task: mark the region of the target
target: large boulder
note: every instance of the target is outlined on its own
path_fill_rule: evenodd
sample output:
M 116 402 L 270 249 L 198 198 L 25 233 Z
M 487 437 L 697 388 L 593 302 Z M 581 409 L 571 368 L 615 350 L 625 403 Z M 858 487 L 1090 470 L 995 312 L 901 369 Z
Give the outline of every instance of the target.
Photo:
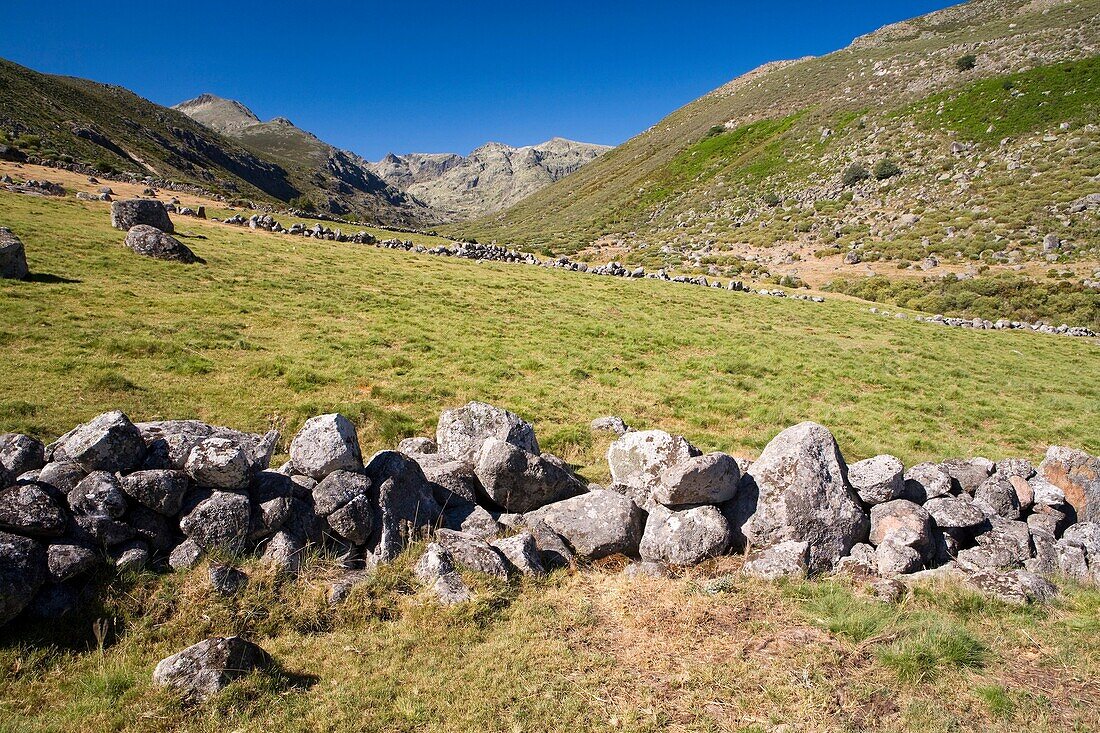
M 491 546 L 500 552 L 512 568 L 522 575 L 539 576 L 545 575 L 546 571 L 541 559 L 539 547 L 534 535 L 529 530 L 506 538 L 492 541 Z
M 828 570 L 856 544 L 867 539 L 870 521 L 857 496 L 846 482 L 846 468 L 837 443 L 828 429 L 814 422 L 805 422 L 781 432 L 765 448 L 760 457 L 747 471 L 759 489 L 756 510 L 745 526 L 745 534 L 751 545 L 765 547 L 789 540 L 803 541 L 809 544 L 809 568 L 812 573 Z
M 61 583 L 83 574 L 93 569 L 98 561 L 98 557 L 92 549 L 80 544 L 62 541 L 49 546 L 47 550 L 47 565 L 50 582 Z
M 20 613 L 30 603 L 41 586 L 46 582 L 48 574 L 46 549 L 42 544 L 32 539 L 0 531 L 0 625 L 5 624 Z
M 45 537 L 57 537 L 64 533 L 67 523 L 67 518 L 62 508 L 42 485 L 34 483 L 27 483 L 13 486 L 0 491 L 0 529 L 30 536 Z
M 111 209 L 111 223 L 114 228 L 129 232 L 136 225 L 146 225 L 169 234 L 174 233 L 174 226 L 163 203 L 159 201 L 140 199 L 112 201 Z
M 73 460 L 61 460 L 48 463 L 38 472 L 36 482 L 52 487 L 61 494 L 67 495 L 89 472 Z
M 181 518 L 180 529 L 203 550 L 208 551 L 215 548 L 222 548 L 232 551 L 238 551 L 243 548 L 248 536 L 250 520 L 250 502 L 245 494 L 220 491 L 216 491 L 197 503 L 194 508 Z
M 231 491 L 241 491 L 247 489 L 252 477 L 252 466 L 247 448 L 234 441 L 225 438 L 213 437 L 204 440 L 191 449 L 183 470 L 200 486 Z
M 437 427 L 436 438 L 439 453 L 456 460 L 475 462 L 483 444 L 488 438 L 494 438 L 511 444 L 529 453 L 539 455 L 540 451 L 533 427 L 516 415 L 506 410 L 485 403 L 473 401 L 460 408 L 445 410 L 440 416 Z
M 534 527 L 538 523 L 542 523 L 566 541 L 577 555 L 589 559 L 596 559 L 615 554 L 633 555 L 637 553 L 642 531 L 642 512 L 633 501 L 615 492 L 600 489 L 545 506 L 524 516 L 528 526 Z
M 740 470 L 735 459 L 725 453 L 716 452 L 689 458 L 666 468 L 660 473 L 659 484 L 653 489 L 652 498 L 658 503 L 669 507 L 702 504 L 718 504 L 732 499 L 736 494 L 741 478 Z
M 643 560 L 655 561 L 677 566 L 691 566 L 727 551 L 731 540 L 731 532 L 727 520 L 715 505 L 703 505 L 677 511 L 660 506 L 653 507 L 649 512 L 639 547 L 639 554 Z
M 242 446 L 248 451 L 250 463 L 256 471 L 267 469 L 279 439 L 279 431 L 272 430 L 263 435 L 247 433 L 194 420 L 168 420 L 162 421 L 136 423 L 137 428 L 148 445 L 148 451 L 142 467 L 146 469 L 164 469 L 183 470 L 193 448 L 209 438 L 222 438 Z
M 41 442 L 29 436 L 16 433 L 0 434 L 0 467 L 7 470 L 11 475 L 17 477 L 28 472 L 41 469 L 45 464 L 44 447 Z
M 1048 580 L 1036 574 L 1023 570 L 998 571 L 994 570 L 979 570 L 964 574 L 964 583 L 980 592 L 991 595 L 1007 603 L 1022 605 L 1047 601 L 1057 595 L 1057 588 Z
M 177 515 L 182 507 L 184 498 L 189 488 L 189 477 L 185 472 L 171 469 L 140 470 L 120 478 L 121 491 L 140 504 L 163 515 L 171 517 Z
M 192 264 L 200 260 L 186 245 L 155 227 L 142 224 L 138 224 L 129 229 L 125 239 L 125 245 L 135 253 L 155 259 L 180 262 L 186 264 Z
M 376 513 L 368 546 L 382 562 L 392 560 L 412 541 L 421 536 L 428 527 L 434 526 L 441 514 L 441 508 L 435 499 L 432 486 L 415 460 L 397 451 L 382 451 L 371 458 L 365 472 L 371 483 L 371 500 Z
M 99 415 L 89 422 L 81 425 L 68 433 L 52 446 L 52 461 L 68 459 L 75 461 L 88 471 L 102 471 L 128 473 L 138 468 L 145 456 L 146 445 L 139 430 L 123 412 L 116 410 Z
M 195 702 L 203 701 L 218 693 L 234 680 L 270 663 L 270 658 L 260 647 L 239 637 L 234 636 L 207 639 L 161 661 L 156 666 L 152 676 L 154 684 L 172 689 L 186 699 Z
M 646 506 L 655 490 L 661 486 L 661 476 L 664 471 L 697 455 L 697 451 L 682 436 L 674 436 L 661 430 L 629 431 L 610 445 L 607 452 L 607 458 L 613 483 L 622 488 L 640 506 Z
M 508 512 L 521 513 L 532 511 L 542 506 L 582 493 L 586 487 L 564 464 L 550 456 L 537 455 L 495 437 L 489 437 L 483 443 L 477 458 L 475 473 L 486 494 L 494 503 Z
M 349 419 L 339 414 L 327 414 L 308 419 L 290 443 L 290 457 L 296 471 L 319 480 L 336 470 L 359 470 L 363 468 L 363 459 L 355 428 Z
M 12 233 L 10 229 L 0 226 L 0 278 L 15 279 L 21 280 L 27 278 L 30 274 L 26 258 L 24 245 L 19 238 Z
M 882 504 L 902 497 L 905 488 L 903 463 L 897 458 L 890 455 L 881 455 L 859 461 L 848 466 L 848 480 L 862 501 L 869 505 Z
M 1083 451 L 1065 447 L 1053 446 L 1048 449 L 1044 459 L 1039 466 L 1038 473 L 1045 481 L 1062 490 L 1066 500 L 1076 510 L 1079 521 L 1100 521 L 1100 457 L 1093 456 Z

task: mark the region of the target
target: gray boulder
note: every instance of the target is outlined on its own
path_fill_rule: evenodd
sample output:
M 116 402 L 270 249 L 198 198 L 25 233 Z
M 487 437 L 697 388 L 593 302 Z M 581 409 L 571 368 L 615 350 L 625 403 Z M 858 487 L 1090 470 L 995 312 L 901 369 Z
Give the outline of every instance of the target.
M 504 557 L 498 549 L 473 536 L 445 529 L 438 529 L 435 533 L 435 541 L 448 552 L 456 563 L 471 570 L 504 579 L 508 578 L 508 567 Z
M 753 463 L 748 472 L 758 488 L 757 508 L 745 526 L 745 535 L 754 547 L 767 547 L 789 540 L 805 541 L 810 545 L 809 567 L 811 573 L 828 570 L 856 544 L 867 539 L 870 521 L 857 496 L 847 484 L 845 464 L 835 440 L 828 429 L 813 422 L 805 422 L 781 432 L 766 446 L 759 459 Z
M 148 546 L 140 540 L 135 540 L 112 548 L 109 554 L 115 565 L 116 571 L 120 573 L 131 570 L 138 571 L 148 566 L 150 559 L 150 554 Z
M 210 583 L 216 592 L 223 596 L 230 597 L 235 595 L 247 586 L 249 578 L 246 573 L 230 565 L 218 563 L 210 566 L 208 572 Z
M 249 461 L 255 471 L 267 469 L 279 439 L 279 433 L 274 429 L 263 435 L 243 432 L 194 420 L 169 420 L 137 423 L 137 427 L 148 446 L 147 456 L 142 467 L 146 469 L 164 469 L 183 470 L 193 448 L 209 438 L 220 438 L 231 441 L 243 447 L 248 451 Z
M 120 478 L 120 489 L 132 499 L 142 505 L 165 516 L 175 516 L 181 511 L 184 498 L 189 488 L 189 478 L 186 472 L 168 469 L 140 470 Z
M 1038 474 L 1047 482 L 1058 488 L 1064 493 L 1066 501 L 1074 508 L 1080 521 L 1100 521 L 1100 457 L 1090 455 L 1082 451 L 1064 447 L 1052 446 L 1048 450 L 1038 470 Z
M 590 424 L 590 429 L 594 432 L 607 432 L 617 436 L 621 436 L 631 430 L 622 418 L 617 416 L 607 416 L 594 419 Z
M 367 544 L 381 562 L 392 560 L 412 541 L 422 536 L 427 528 L 435 525 L 442 511 L 435 499 L 432 488 L 416 461 L 396 451 L 382 451 L 370 459 L 365 472 L 371 483 L 371 501 L 376 510 L 371 537 Z
M 472 593 L 456 570 L 453 559 L 449 552 L 437 543 L 430 543 L 414 567 L 414 574 L 421 583 L 433 593 L 441 604 L 450 605 L 464 602 L 472 599 Z
M 913 466 L 904 473 L 904 489 L 902 497 L 921 505 L 930 499 L 942 497 L 951 494 L 952 488 L 952 477 L 942 468 L 936 464 L 926 462 Z
M 63 460 L 47 463 L 38 473 L 37 482 L 54 488 L 61 494 L 67 495 L 88 473 L 82 466 L 74 461 Z
M 169 566 L 176 570 L 185 570 L 194 567 L 199 561 L 203 554 L 203 549 L 194 539 L 188 538 L 175 547 L 170 553 L 168 561 Z
M 146 446 L 139 430 L 124 413 L 116 410 L 99 415 L 89 422 L 79 426 L 61 438 L 53 447 L 52 460 L 74 460 L 88 471 L 102 471 L 128 473 L 140 467 L 146 451 Z
M 597 490 L 545 506 L 525 516 L 528 527 L 534 527 L 539 521 L 565 540 L 578 556 L 588 559 L 597 559 L 615 554 L 633 555 L 637 553 L 642 531 L 642 512 L 630 499 L 609 490 Z
M 870 515 L 870 527 L 869 540 L 870 544 L 877 547 L 893 538 L 895 544 L 910 546 L 926 555 L 932 548 L 933 543 L 931 518 L 929 512 L 923 507 L 905 499 L 898 499 L 873 506 Z
M 583 493 L 585 487 L 564 464 L 550 456 L 536 455 L 495 437 L 489 437 L 483 442 L 477 458 L 475 473 L 487 496 L 498 506 L 509 512 L 522 513 L 532 511 L 542 506 Z
M 743 571 L 746 575 L 766 580 L 775 580 L 783 577 L 798 578 L 806 578 L 809 571 L 809 544 L 803 541 L 787 540 L 770 547 L 750 553 L 743 567 Z
M 996 570 L 1020 567 L 1033 556 L 1033 549 L 1030 530 L 1027 523 L 991 517 L 992 529 L 977 536 L 977 545 L 958 551 L 957 560 L 960 568 L 970 571 L 985 570 Z
M 67 542 L 52 543 L 47 549 L 47 566 L 50 582 L 61 583 L 90 571 L 97 565 L 98 557 L 93 550 L 83 545 Z
M 718 504 L 732 499 L 736 494 L 741 478 L 740 470 L 734 458 L 724 453 L 716 452 L 698 456 L 694 456 L 666 468 L 660 474 L 658 485 L 653 489 L 652 498 L 658 503 L 667 506 L 683 506 L 699 504 Z
M 535 576 L 545 575 L 546 571 L 542 563 L 538 545 L 534 535 L 530 532 L 522 532 L 513 536 L 492 541 L 491 545 L 502 554 L 512 568 L 522 575 Z
M 26 258 L 24 245 L 21 240 L 6 227 L 0 227 L 0 278 L 23 280 L 27 278 L 30 273 Z
M 503 526 L 484 508 L 472 503 L 453 503 L 443 508 L 441 527 L 452 530 L 462 532 L 486 541 L 490 541 L 501 533 Z
M 222 491 L 215 491 L 201 501 L 180 520 L 180 528 L 188 538 L 194 540 L 202 550 L 207 551 L 216 548 L 223 548 L 233 552 L 243 548 L 248 536 L 250 517 L 250 505 L 248 497 L 242 494 Z
M 305 541 L 298 536 L 285 530 L 279 530 L 267 541 L 261 556 L 261 562 L 280 572 L 291 574 L 296 574 L 300 568 L 306 546 Z
M 974 500 L 976 504 L 991 514 L 995 514 L 1006 519 L 1015 520 L 1021 517 L 1021 505 L 1019 493 L 1009 479 L 999 474 L 994 474 L 983 481 L 974 492 Z M 1022 484 L 1027 487 L 1026 480 Z
M 174 226 L 163 203 L 158 201 L 139 199 L 113 201 L 111 208 L 111 223 L 114 228 L 129 232 L 135 225 L 146 225 L 169 234 L 174 233 Z
M 1078 523 L 1066 529 L 1062 538 L 1067 544 L 1083 548 L 1087 553 L 1090 563 L 1095 562 L 1100 563 L 1100 522 L 1091 521 Z
M 358 470 L 363 468 L 362 455 L 354 425 L 341 414 L 327 414 L 310 418 L 293 438 L 290 448 L 290 456 L 295 469 L 303 474 L 319 480 L 336 470 Z
M 1021 605 L 1046 601 L 1057 595 L 1057 588 L 1049 581 L 1039 575 L 1023 570 L 1000 571 L 992 570 L 980 570 L 967 573 L 964 577 L 964 583 L 981 592 L 991 595 L 1007 603 Z
M 971 533 L 977 530 L 986 523 L 985 513 L 968 497 L 960 497 L 946 496 L 928 500 L 923 506 L 932 518 L 939 529 L 955 534 L 962 533 Z
M 639 548 L 639 554 L 643 560 L 660 562 L 675 566 L 691 566 L 723 553 L 728 549 L 731 539 L 731 531 L 728 523 L 718 508 L 712 505 L 703 505 L 675 512 L 662 506 L 655 506 L 649 513 Z
M 25 435 L 14 433 L 0 434 L 0 467 L 7 470 L 12 476 L 18 477 L 30 471 L 39 470 L 45 465 L 44 446 L 40 441 Z
M 152 677 L 154 684 L 171 689 L 185 699 L 195 702 L 201 702 L 220 692 L 233 681 L 271 663 L 270 658 L 260 647 L 237 636 L 207 639 L 161 661 L 156 665 Z
M 949 459 L 941 462 L 940 467 L 951 476 L 954 490 L 974 494 L 978 487 L 989 477 L 993 470 L 993 463 L 987 459 L 978 457 L 967 459 Z
M 129 507 L 117 475 L 104 471 L 93 471 L 78 483 L 67 497 L 69 505 L 75 513 L 86 515 L 100 515 L 116 519 L 123 517 Z
M 859 461 L 848 466 L 848 480 L 862 501 L 869 505 L 882 504 L 902 497 L 905 488 L 903 463 L 897 458 L 890 455 L 881 455 Z
M 46 548 L 36 540 L 0 531 L 0 627 L 19 614 L 33 599 L 48 577 Z
M 917 542 L 914 532 L 908 529 L 903 529 L 890 534 L 887 539 L 876 547 L 876 570 L 881 577 L 889 578 L 918 571 L 923 568 L 923 562 L 922 553 L 914 546 Z
M 539 455 L 540 451 L 533 427 L 528 423 L 509 411 L 484 403 L 474 401 L 460 408 L 445 410 L 440 416 L 437 427 L 436 438 L 439 453 L 454 459 L 474 463 L 484 442 L 491 437 L 511 444 L 529 453 Z
M 129 229 L 125 239 L 125 244 L 129 249 L 138 254 L 155 259 L 180 262 L 186 264 L 192 264 L 199 261 L 198 257 L 186 246 L 170 235 L 152 226 L 138 224 Z
M 204 440 L 191 449 L 183 470 L 200 486 L 231 491 L 242 491 L 248 488 L 252 475 L 252 467 L 247 449 L 236 442 L 224 438 L 212 437 Z
M 28 483 L 13 486 L 0 491 L 0 529 L 25 535 L 39 537 L 57 537 L 64 533 L 67 523 L 67 518 L 61 506 L 57 503 L 44 486 L 34 483 Z
M 666 579 L 671 577 L 671 573 L 669 569 L 659 562 L 643 561 L 634 561 L 625 566 L 622 572 L 624 576 L 631 578 L 643 578 Z
M 423 455 L 433 455 L 438 453 L 438 447 L 436 443 L 432 438 L 424 437 L 412 437 L 401 440 L 398 446 L 397 450 L 410 456 Z
M 691 458 L 698 453 L 682 436 L 674 436 L 661 430 L 629 431 L 610 445 L 607 452 L 607 458 L 613 483 L 626 489 L 626 493 L 640 506 L 646 506 L 653 493 L 661 485 L 661 474 L 668 469 Z

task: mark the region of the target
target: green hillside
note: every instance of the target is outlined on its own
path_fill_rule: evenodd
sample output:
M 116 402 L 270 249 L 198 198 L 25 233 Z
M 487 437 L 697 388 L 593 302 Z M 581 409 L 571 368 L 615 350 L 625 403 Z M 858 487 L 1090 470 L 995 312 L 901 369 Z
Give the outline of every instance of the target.
M 1100 1 L 1042 3 L 998 0 L 978 0 L 888 27 L 827 56 L 764 66 L 693 102 L 567 178 L 539 192 L 500 215 L 446 230 L 459 236 L 606 258 L 603 247 L 631 263 L 678 266 L 716 274 L 735 272 L 749 259 L 758 269 L 800 274 L 815 269 L 807 262 L 856 250 L 864 261 L 896 260 L 902 271 L 932 254 L 943 264 L 1000 267 L 1039 261 L 1085 275 L 1100 267 L 1100 222 L 1095 213 L 1069 212 L 1071 202 L 1096 191 L 1100 165 L 1100 61 L 1095 55 L 1100 36 Z M 1051 255 L 1040 247 L 1046 234 L 1055 234 L 1064 245 Z

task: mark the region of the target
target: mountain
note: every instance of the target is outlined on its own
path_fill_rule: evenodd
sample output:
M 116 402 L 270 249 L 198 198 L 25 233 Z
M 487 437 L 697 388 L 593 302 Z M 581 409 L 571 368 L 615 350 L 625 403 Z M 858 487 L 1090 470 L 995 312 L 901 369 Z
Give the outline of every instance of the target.
M 75 78 L 42 74 L 0 58 L 0 131 L 26 152 L 39 158 L 90 163 L 106 171 L 114 170 L 195 184 L 225 196 L 287 201 L 302 192 L 285 169 L 202 126 L 182 114 L 150 102 L 123 88 Z
M 331 213 L 365 215 L 386 224 L 417 225 L 438 218 L 427 207 L 412 197 L 389 185 L 371 170 L 370 165 L 360 157 L 323 142 L 314 135 L 297 127 L 289 119 L 278 117 L 264 123 L 242 103 L 208 94 L 202 94 L 173 108 L 211 129 L 236 141 L 245 148 L 282 166 L 299 185 L 310 204 Z
M 492 142 L 475 150 L 467 157 L 451 154 L 410 154 L 399 156 L 391 154 L 371 167 L 382 179 L 431 206 L 444 220 L 458 220 L 497 212 L 514 204 L 544 187 L 569 175 L 610 148 L 606 146 L 576 142 L 560 138 L 555 138 L 540 144 L 518 148 Z
M 766 64 L 687 105 L 622 145 L 499 214 L 444 228 L 448 233 L 494 242 L 726 274 L 783 265 L 794 274 L 876 260 L 897 260 L 898 269 L 949 263 L 972 267 L 1055 262 L 1081 268 L 1100 265 L 1096 209 L 1080 203 L 1100 189 L 1100 0 L 978 0 L 880 29 L 827 56 Z

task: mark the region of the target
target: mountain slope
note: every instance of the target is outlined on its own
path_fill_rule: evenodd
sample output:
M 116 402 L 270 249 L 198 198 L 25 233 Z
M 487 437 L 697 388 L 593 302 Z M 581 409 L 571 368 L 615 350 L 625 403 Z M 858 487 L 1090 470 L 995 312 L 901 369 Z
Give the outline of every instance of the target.
M 381 161 L 372 165 L 372 169 L 386 181 L 408 192 L 441 213 L 445 219 L 454 220 L 494 213 L 514 204 L 550 184 L 572 173 L 610 148 L 605 146 L 555 138 L 540 144 L 516 148 L 499 143 L 489 143 L 475 150 L 467 157 L 451 154 L 411 154 L 400 156 L 391 154 Z
M 1097 264 L 1096 214 L 1071 212 L 1073 201 L 1100 190 L 1100 140 L 1095 122 L 1100 118 L 1100 1 L 977 0 L 879 30 L 828 56 L 769 64 L 737 79 L 677 111 L 633 139 L 500 214 L 448 228 L 451 233 L 493 241 L 585 254 L 725 273 L 786 267 L 795 274 L 817 267 L 804 261 L 816 251 L 829 268 L 842 269 L 841 254 L 855 249 L 854 260 L 897 259 L 900 266 L 934 255 L 941 261 L 1005 263 L 1053 259 L 1058 262 Z M 1053 253 L 1041 249 L 1047 233 L 1065 243 Z
M 81 79 L 42 74 L 0 58 L 0 129 L 29 153 L 45 158 L 97 163 L 105 170 L 113 169 L 193 183 L 227 196 L 287 200 L 301 193 L 283 168 L 210 131 L 182 114 L 156 105 L 122 88 Z
M 368 163 L 352 153 L 333 147 L 281 117 L 264 123 L 242 103 L 204 94 L 173 107 L 194 120 L 235 140 L 247 149 L 284 167 L 293 179 L 300 182 L 305 197 L 311 205 L 339 215 L 349 214 L 366 215 L 380 223 L 415 225 L 434 219 L 434 215 L 421 203 L 388 184 L 371 171 Z

